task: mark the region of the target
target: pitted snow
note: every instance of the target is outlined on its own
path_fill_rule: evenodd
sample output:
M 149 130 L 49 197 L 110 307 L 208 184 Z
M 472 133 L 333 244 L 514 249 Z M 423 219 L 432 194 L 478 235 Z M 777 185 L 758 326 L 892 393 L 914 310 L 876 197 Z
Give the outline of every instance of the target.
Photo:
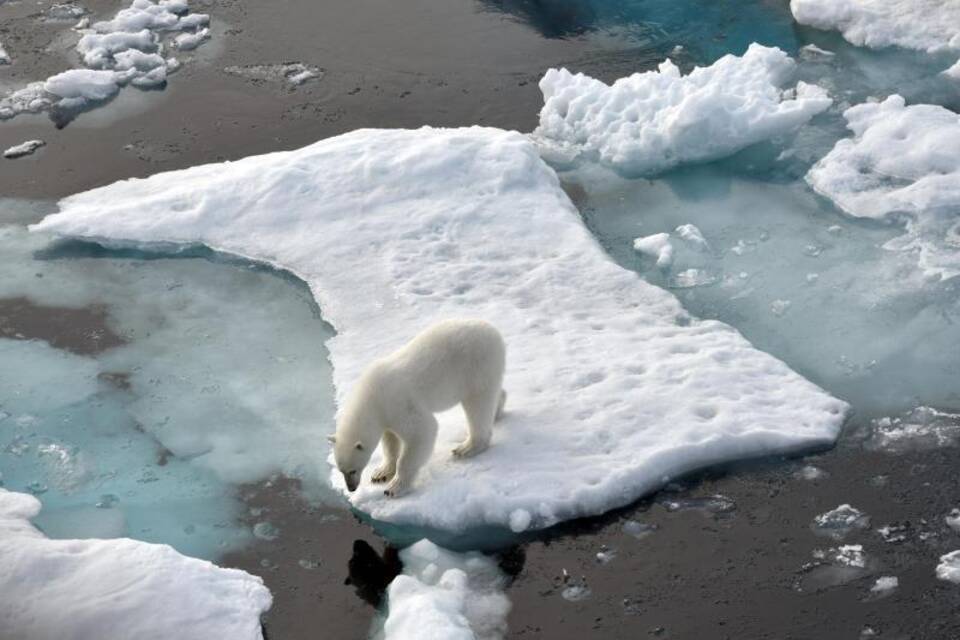
M 820 87 L 799 82 L 795 89 L 783 90 L 796 65 L 782 50 L 752 44 L 742 57 L 726 55 L 709 67 L 697 68 L 684 77 L 668 58 L 658 69 L 621 78 L 609 85 L 581 73 L 573 74 L 565 69 L 549 69 L 539 83 L 545 101 L 534 136 L 548 160 L 569 162 L 579 158 L 598 161 L 622 172 L 637 175 L 657 174 L 684 163 L 707 161 L 727 156 L 754 143 L 794 130 L 830 106 L 831 100 Z
M 832 443 L 847 408 L 721 323 L 690 318 L 673 296 L 614 264 L 596 243 L 532 143 L 520 134 L 485 128 L 424 130 L 361 130 L 299 149 L 121 182 L 62 200 L 61 211 L 33 227 L 63 234 L 118 241 L 204 243 L 216 249 L 283 266 L 306 280 L 337 335 L 328 342 L 338 397 L 342 399 L 365 366 L 440 318 L 463 316 L 487 318 L 499 327 L 508 343 L 507 414 L 495 430 L 492 448 L 475 458 L 453 461 L 449 449 L 465 435 L 460 411 L 442 414 L 438 447 L 410 494 L 399 499 L 384 498 L 381 487 L 364 481 L 351 502 L 377 519 L 460 531 L 483 523 L 517 529 L 545 527 L 565 518 L 596 514 L 629 502 L 665 483 L 666 478 L 721 461 Z
M 885 248 L 916 253 L 921 267 L 930 276 L 947 278 L 960 275 L 960 139 L 960 115 L 939 106 L 927 105 L 907 105 L 900 95 L 892 95 L 882 102 L 860 104 L 845 111 L 844 115 L 854 136 L 841 141 L 807 173 L 806 179 L 818 193 L 831 199 L 840 209 L 855 217 L 904 221 L 908 233 L 887 243 Z
M 0 616 L 4 638 L 15 640 L 34 638 L 69 638 L 73 640 L 104 640 L 132 638 L 163 640 L 172 637 L 201 640 L 262 639 L 260 615 L 271 607 L 271 595 L 259 577 L 178 554 L 172 547 L 127 539 L 97 540 L 50 540 L 28 522 L 40 512 L 40 502 L 34 497 L 0 488 L 0 593 Z

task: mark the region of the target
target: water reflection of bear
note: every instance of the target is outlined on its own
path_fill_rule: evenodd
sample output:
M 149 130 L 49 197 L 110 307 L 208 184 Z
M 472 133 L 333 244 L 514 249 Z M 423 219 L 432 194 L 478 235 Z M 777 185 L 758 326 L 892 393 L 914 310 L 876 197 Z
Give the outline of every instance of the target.
M 348 576 L 344 583 L 353 586 L 358 597 L 375 607 L 379 607 L 388 586 L 403 569 L 397 548 L 386 544 L 382 556 L 365 540 L 359 539 L 353 542 L 353 552 L 348 564 Z M 518 545 L 497 553 L 499 568 L 512 580 L 521 572 L 525 563 L 525 553 L 522 547 Z

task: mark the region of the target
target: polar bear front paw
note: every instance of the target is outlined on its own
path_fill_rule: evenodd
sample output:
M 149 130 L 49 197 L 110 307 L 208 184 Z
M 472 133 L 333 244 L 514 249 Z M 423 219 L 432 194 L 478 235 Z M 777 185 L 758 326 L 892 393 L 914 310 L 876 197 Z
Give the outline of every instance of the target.
M 454 456 L 458 458 L 465 458 L 474 456 L 484 451 L 488 446 L 482 446 L 468 439 L 460 445 L 452 450 Z
M 395 468 L 384 465 L 375 470 L 371 477 L 371 483 L 384 483 L 395 475 Z
M 394 498 L 398 497 L 406 493 L 408 489 L 396 476 L 387 486 L 384 491 L 384 495 Z

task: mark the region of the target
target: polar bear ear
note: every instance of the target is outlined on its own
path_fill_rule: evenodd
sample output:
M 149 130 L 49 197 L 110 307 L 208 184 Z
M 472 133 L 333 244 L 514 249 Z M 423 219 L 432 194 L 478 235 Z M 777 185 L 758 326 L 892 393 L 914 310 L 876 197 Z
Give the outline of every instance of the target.
M 328 435 L 327 438 L 328 442 L 332 444 L 334 444 L 336 441 L 336 436 L 334 435 Z
M 363 450 L 364 448 L 362 443 L 358 441 L 355 446 L 356 449 L 359 450 Z

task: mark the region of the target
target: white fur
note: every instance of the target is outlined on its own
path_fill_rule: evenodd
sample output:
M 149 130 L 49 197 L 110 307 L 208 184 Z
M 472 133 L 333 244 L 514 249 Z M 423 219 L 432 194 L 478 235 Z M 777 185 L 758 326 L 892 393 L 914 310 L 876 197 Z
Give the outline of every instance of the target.
M 438 427 L 434 414 L 461 403 L 466 416 L 469 434 L 466 440 L 452 451 L 456 457 L 466 457 L 480 453 L 489 446 L 493 423 L 501 414 L 505 399 L 502 384 L 505 361 L 505 346 L 499 331 L 489 323 L 478 320 L 447 320 L 429 327 L 396 352 L 372 363 L 357 381 L 338 417 L 334 453 L 338 468 L 343 473 L 349 489 L 354 490 L 378 442 L 383 444 L 384 462 L 371 477 L 372 482 L 388 482 L 385 494 L 398 496 L 411 487 L 416 475 L 432 454 Z

